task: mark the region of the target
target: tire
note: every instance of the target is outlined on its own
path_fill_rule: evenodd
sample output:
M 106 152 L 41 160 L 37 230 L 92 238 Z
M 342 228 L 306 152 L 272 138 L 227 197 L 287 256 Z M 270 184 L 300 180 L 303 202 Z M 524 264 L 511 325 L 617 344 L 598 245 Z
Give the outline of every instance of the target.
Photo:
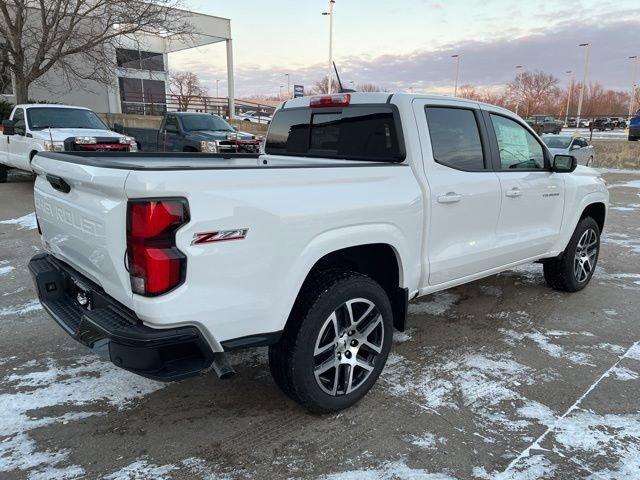
M 343 270 L 332 270 L 319 273 L 305 283 L 293 309 L 280 342 L 269 347 L 269 366 L 276 384 L 291 398 L 314 413 L 328 413 L 348 408 L 363 398 L 377 380 L 386 362 L 392 343 L 393 318 L 390 301 L 382 287 L 369 277 L 355 272 Z
M 7 167 L 4 165 L 0 165 L 0 183 L 5 183 L 7 182 L 8 172 L 8 167 Z
M 557 290 L 569 292 L 576 292 L 587 286 L 594 273 L 599 255 L 600 243 L 600 230 L 596 221 L 590 217 L 585 217 L 580 221 L 565 250 L 559 258 L 546 261 L 543 266 L 545 279 L 548 285 Z

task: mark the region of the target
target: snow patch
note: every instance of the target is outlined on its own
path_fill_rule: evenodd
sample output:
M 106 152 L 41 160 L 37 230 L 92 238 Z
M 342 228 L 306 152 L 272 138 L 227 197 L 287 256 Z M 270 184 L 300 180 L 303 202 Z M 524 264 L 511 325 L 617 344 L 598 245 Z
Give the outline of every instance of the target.
M 106 405 L 121 410 L 127 408 L 136 400 L 165 386 L 165 384 L 145 379 L 93 357 L 84 357 L 70 366 L 63 367 L 51 360 L 34 371 L 23 373 L 13 373 L 2 378 L 1 382 L 7 392 L 0 395 L 0 432 L 7 437 L 0 445 L 0 473 L 15 470 L 35 470 L 29 474 L 50 470 L 58 475 L 44 478 L 68 478 L 60 475 L 72 474 L 79 471 L 77 465 L 66 468 L 59 467 L 67 458 L 67 452 L 39 452 L 27 432 L 36 428 L 78 420 L 104 413 L 98 409 Z M 67 408 L 67 412 L 53 416 L 39 415 L 39 411 L 55 406 Z M 91 407 L 85 411 L 78 407 Z
M 625 367 L 617 366 L 611 370 L 610 374 L 615 376 L 618 380 L 626 381 L 635 380 L 640 377 L 637 373 Z
M 590 362 L 591 358 L 587 353 L 567 351 L 563 346 L 552 343 L 549 332 L 545 332 L 537 329 L 528 332 L 506 329 L 498 330 L 507 337 L 506 342 L 514 347 L 526 339 L 530 340 L 536 344 L 540 349 L 553 358 L 566 359 L 573 363 L 580 365 L 584 365 L 595 366 Z
M 160 466 L 155 464 L 150 464 L 146 459 L 140 459 L 107 476 L 101 477 L 105 480 L 141 480 L 145 479 L 154 480 L 171 480 L 169 473 L 179 468 L 177 466 L 169 464 Z
M 380 467 L 373 469 L 365 469 L 355 470 L 339 473 L 324 475 L 318 478 L 325 480 L 391 480 L 404 479 L 437 480 L 455 480 L 455 477 L 442 473 L 429 473 L 422 469 L 414 469 L 408 466 L 404 460 L 384 462 Z
M 17 225 L 19 229 L 27 229 L 32 230 L 37 228 L 37 223 L 36 219 L 35 212 L 28 214 L 18 218 L 0 221 L 0 224 L 11 225 Z
M 9 273 L 14 270 L 14 267 L 8 264 L 10 262 L 6 261 L 0 261 L 0 276 L 5 275 Z
M 640 189 L 640 180 L 633 180 L 625 182 L 612 184 L 608 186 L 609 189 L 614 188 L 631 188 Z
M 416 436 L 412 437 L 411 442 L 414 445 L 422 449 L 432 449 L 436 447 L 436 439 L 434 435 L 430 433 L 425 434 L 420 436 Z
M 601 243 L 609 244 L 626 248 L 630 249 L 633 254 L 640 254 L 640 239 L 635 238 L 631 237 L 627 234 L 611 232 L 604 234 L 601 238 Z
M 412 329 L 409 329 L 403 332 L 395 331 L 394 332 L 393 337 L 393 341 L 396 343 L 403 343 L 411 340 L 412 338 Z
M 431 295 L 429 301 L 417 303 L 413 303 L 409 305 L 408 313 L 411 315 L 430 315 L 439 316 L 445 313 L 460 299 L 460 295 L 449 292 L 439 292 Z
M 41 310 L 42 306 L 39 301 L 40 300 L 35 299 L 21 305 L 13 306 L 8 307 L 0 309 L 0 317 L 9 316 L 19 315 L 23 315 L 29 313 L 33 311 Z

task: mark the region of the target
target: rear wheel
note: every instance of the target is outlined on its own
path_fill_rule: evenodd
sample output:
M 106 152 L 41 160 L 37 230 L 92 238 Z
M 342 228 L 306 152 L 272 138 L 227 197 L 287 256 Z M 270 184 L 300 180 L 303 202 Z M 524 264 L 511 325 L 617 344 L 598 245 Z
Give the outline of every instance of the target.
M 8 167 L 7 167 L 4 165 L 0 164 L 0 183 L 4 183 L 7 181 L 8 173 Z
M 372 279 L 362 274 L 346 271 L 332 271 L 318 274 L 305 284 L 280 342 L 269 349 L 269 363 L 272 374 L 276 382 L 291 398 L 312 411 L 322 413 L 340 410 L 355 404 L 370 390 L 382 371 L 391 346 L 393 324 L 390 302 L 384 290 Z
M 549 286 L 560 291 L 575 292 L 581 290 L 587 285 L 592 277 L 596 267 L 599 254 L 600 242 L 600 230 L 596 221 L 589 216 L 580 221 L 573 235 L 561 257 L 544 262 L 544 277 Z

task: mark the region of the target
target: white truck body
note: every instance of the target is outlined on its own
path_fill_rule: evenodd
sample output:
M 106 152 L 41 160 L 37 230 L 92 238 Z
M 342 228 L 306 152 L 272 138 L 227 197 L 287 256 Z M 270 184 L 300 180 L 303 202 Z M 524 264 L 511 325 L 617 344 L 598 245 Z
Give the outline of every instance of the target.
M 16 134 L 12 135 L 0 134 L 0 165 L 25 171 L 32 172 L 31 162 L 36 153 L 41 152 L 55 148 L 59 151 L 64 151 L 66 141 L 71 138 L 80 137 L 105 138 L 111 139 L 114 144 L 120 143 L 120 139 L 130 139 L 130 137 L 111 131 L 92 111 L 83 107 L 77 107 L 60 105 L 38 104 L 24 104 L 15 106 L 9 118 L 13 121 L 17 121 Z M 29 112 L 33 109 L 46 110 L 55 112 L 59 110 L 89 112 L 96 120 L 94 128 L 45 128 L 37 127 L 31 122 Z
M 479 122 L 490 120 L 492 114 L 516 123 L 530 135 L 534 135 L 522 120 L 504 109 L 460 99 L 404 94 L 352 94 L 349 106 L 381 106 L 392 109 L 401 129 L 403 161 L 380 162 L 268 153 L 263 155 L 197 159 L 182 155 L 137 155 L 101 158 L 50 153 L 34 157 L 36 211 L 45 250 L 99 286 L 110 297 L 132 311 L 144 325 L 153 329 L 169 329 L 185 326 L 197 327 L 214 353 L 241 346 L 264 344 L 257 340 L 282 333 L 305 281 L 321 260 L 346 249 L 372 245 L 391 251 L 399 273 L 396 286 L 412 299 L 503 271 L 520 264 L 558 257 L 564 252 L 586 210 L 597 208 L 603 225 L 608 199 L 607 188 L 596 171 L 579 165 L 572 173 L 558 173 L 550 168 L 497 170 L 490 165 L 480 171 L 466 171 L 446 165 L 434 159 L 435 147 L 425 113 L 430 108 L 461 109 L 474 112 Z M 127 265 L 127 207 L 132 199 L 159 198 L 184 198 L 188 202 L 189 220 L 175 234 L 175 245 L 186 258 L 186 274 L 181 284 L 164 295 L 148 297 L 133 292 Z M 309 97 L 286 102 L 275 114 L 268 137 L 277 135 L 278 112 L 309 110 Z M 203 232 L 243 232 L 235 241 L 193 244 Z M 48 181 L 48 176 L 64 178 L 71 190 L 63 194 Z M 552 161 L 538 136 L 547 163 Z

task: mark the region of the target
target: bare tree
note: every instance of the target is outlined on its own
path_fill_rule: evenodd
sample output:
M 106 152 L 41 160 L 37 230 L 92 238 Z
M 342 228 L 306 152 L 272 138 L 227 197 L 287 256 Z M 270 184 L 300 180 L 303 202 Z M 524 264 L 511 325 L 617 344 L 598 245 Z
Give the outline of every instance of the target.
M 559 96 L 559 90 L 557 86 L 559 82 L 558 78 L 552 75 L 541 72 L 530 72 L 526 71 L 517 77 L 508 86 L 508 92 L 514 104 L 519 102 L 525 115 L 528 116 L 539 109 L 550 99 Z
M 115 49 L 120 47 L 124 37 L 135 38 L 148 34 L 187 36 L 190 29 L 184 11 L 171 9 L 179 5 L 179 0 L 0 0 L 0 41 L 3 45 L 0 49 L 0 70 L 9 70 L 14 76 L 16 102 L 22 103 L 27 101 L 32 83 L 43 80 L 43 76 L 53 69 L 61 74 L 69 85 L 82 84 L 82 80 L 94 80 L 108 85 L 114 81 L 113 69 L 116 63 Z
M 356 86 L 355 90 L 361 92 L 381 92 L 382 90 L 377 84 L 373 83 L 361 83 Z
M 189 105 L 197 98 L 208 95 L 206 89 L 202 86 L 198 77 L 195 73 L 188 71 L 182 72 L 171 72 L 169 78 L 169 89 L 172 94 L 176 96 L 178 103 L 179 110 L 184 111 L 188 110 Z
M 312 88 L 311 93 L 316 94 L 326 94 L 328 90 L 327 88 L 328 84 L 328 80 L 327 77 L 323 77 L 322 80 L 316 81 Z M 336 79 L 332 77 L 332 92 L 337 92 L 341 89 Z

